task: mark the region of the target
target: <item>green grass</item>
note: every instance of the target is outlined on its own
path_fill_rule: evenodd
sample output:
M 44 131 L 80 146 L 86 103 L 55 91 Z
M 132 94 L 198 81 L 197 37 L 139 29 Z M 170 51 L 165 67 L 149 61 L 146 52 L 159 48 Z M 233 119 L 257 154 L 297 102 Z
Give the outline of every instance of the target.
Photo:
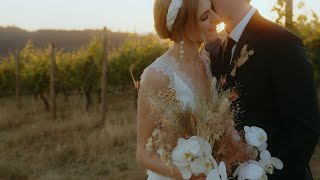
M 18 111 L 15 107 L 15 103 L 14 98 L 0 98 L 0 179 L 21 180 L 74 180 L 83 179 L 93 180 L 97 179 L 120 180 L 135 180 L 146 179 L 146 174 L 144 169 L 137 166 L 135 159 L 136 137 L 136 112 L 133 97 L 129 95 L 108 96 L 108 108 L 106 126 L 102 129 L 97 128 L 100 112 L 97 102 L 94 103 L 89 112 L 84 111 L 84 106 L 83 97 L 77 96 L 70 97 L 69 102 L 64 102 L 62 98 L 58 97 L 58 119 L 55 121 L 51 120 L 50 113 L 45 112 L 43 107 L 41 101 L 36 101 L 31 97 L 23 97 L 23 109 Z M 310 163 L 315 179 L 320 180 L 320 145 L 316 150 Z
M 126 96 L 108 97 L 109 103 L 105 128 L 101 129 L 97 128 L 99 123 L 100 115 L 99 105 L 94 105 L 89 112 L 84 111 L 84 105 L 83 100 L 80 96 L 75 96 L 70 98 L 69 102 L 63 102 L 63 98 L 58 98 L 58 119 L 55 121 L 51 120 L 50 113 L 46 113 L 40 101 L 36 101 L 31 97 L 23 97 L 23 109 L 19 111 L 15 107 L 14 98 L 0 98 L 0 179 L 51 179 L 136 179 L 144 179 L 146 176 L 144 170 L 138 167 L 135 161 L 136 133 L 136 113 L 133 98 Z

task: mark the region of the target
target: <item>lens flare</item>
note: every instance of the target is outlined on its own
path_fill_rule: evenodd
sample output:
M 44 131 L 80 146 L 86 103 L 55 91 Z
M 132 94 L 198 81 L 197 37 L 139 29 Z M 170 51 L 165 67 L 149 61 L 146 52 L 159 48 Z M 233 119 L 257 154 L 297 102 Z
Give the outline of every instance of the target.
M 219 33 L 224 30 L 225 26 L 226 25 L 222 22 L 223 23 L 218 24 L 216 27 L 217 32 Z

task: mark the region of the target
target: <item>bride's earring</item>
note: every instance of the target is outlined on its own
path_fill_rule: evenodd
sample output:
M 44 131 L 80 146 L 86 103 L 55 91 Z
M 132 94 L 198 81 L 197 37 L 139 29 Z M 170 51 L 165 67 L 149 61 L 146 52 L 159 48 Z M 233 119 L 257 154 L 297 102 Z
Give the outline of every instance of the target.
M 184 41 L 180 41 L 180 55 L 181 61 L 183 58 L 184 50 L 183 49 Z

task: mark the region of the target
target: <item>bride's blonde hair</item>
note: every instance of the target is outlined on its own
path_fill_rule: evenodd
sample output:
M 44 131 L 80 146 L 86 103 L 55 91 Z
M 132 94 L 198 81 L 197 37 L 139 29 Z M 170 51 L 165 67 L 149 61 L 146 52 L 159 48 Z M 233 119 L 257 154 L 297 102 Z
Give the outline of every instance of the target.
M 172 1 L 173 0 L 155 0 L 154 5 L 154 15 L 155 29 L 159 37 L 163 39 L 169 39 L 176 42 L 179 42 L 185 32 L 190 29 L 196 29 L 198 25 L 198 17 L 197 19 L 199 5 L 199 1 L 197 0 L 183 0 L 183 3 L 180 9 L 177 17 L 172 27 L 172 31 L 170 32 L 167 27 L 167 19 L 166 19 L 169 7 Z

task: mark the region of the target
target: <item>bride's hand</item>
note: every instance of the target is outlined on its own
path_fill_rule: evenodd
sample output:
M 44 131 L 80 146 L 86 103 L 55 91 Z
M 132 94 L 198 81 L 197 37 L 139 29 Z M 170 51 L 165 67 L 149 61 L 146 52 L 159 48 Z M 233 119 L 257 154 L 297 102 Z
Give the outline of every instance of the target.
M 184 180 L 180 172 L 176 166 L 175 165 L 173 171 L 174 179 L 177 180 Z
M 198 175 L 200 176 L 195 176 L 193 174 L 190 180 L 206 180 L 206 176 L 203 174 Z
M 181 174 L 177 167 L 175 165 L 174 167 L 174 172 L 173 170 L 174 174 L 175 180 L 184 180 L 184 179 Z M 206 180 L 206 176 L 203 174 L 199 174 L 199 176 L 192 175 L 192 177 L 188 180 Z

